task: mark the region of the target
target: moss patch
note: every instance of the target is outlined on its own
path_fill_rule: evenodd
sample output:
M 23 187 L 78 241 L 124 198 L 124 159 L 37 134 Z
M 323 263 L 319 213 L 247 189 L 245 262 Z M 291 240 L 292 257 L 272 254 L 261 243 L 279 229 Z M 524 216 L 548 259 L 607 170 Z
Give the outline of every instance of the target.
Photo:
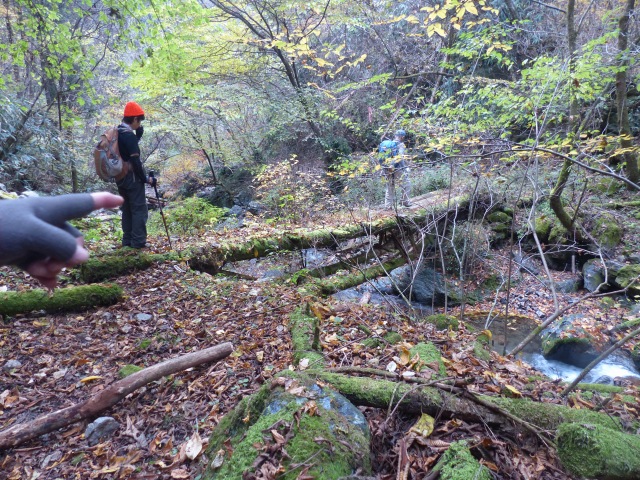
M 418 354 L 422 363 L 435 371 L 438 375 L 443 377 L 446 376 L 446 369 L 440 351 L 437 346 L 430 342 L 425 343 L 419 343 L 410 349 L 410 355 L 412 359 Z
M 622 267 L 618 272 L 615 281 L 620 287 L 625 288 L 630 285 L 632 281 L 636 279 L 640 274 L 640 265 L 629 265 Z M 633 294 L 640 294 L 640 283 L 636 281 L 633 286 L 629 288 L 629 292 Z
M 434 471 L 439 471 L 441 480 L 490 480 L 493 478 L 488 468 L 480 464 L 478 460 L 473 457 L 467 445 L 466 441 L 457 441 L 452 443 L 443 455 L 434 469 Z
M 123 367 L 118 371 L 118 375 L 120 378 L 124 378 L 143 369 L 144 368 L 134 365 L 130 364 Z
M 575 475 L 588 478 L 626 479 L 640 478 L 640 436 L 627 434 L 598 425 L 582 424 L 563 424 L 559 426 L 557 438 L 559 458 L 566 469 Z
M 618 245 L 622 239 L 623 231 L 613 215 L 605 213 L 597 216 L 594 227 L 591 233 L 599 244 L 606 248 L 612 248 Z
M 296 365 L 304 358 L 309 359 L 309 366 L 313 368 L 321 368 L 324 364 L 324 358 L 321 353 L 312 348 L 312 343 L 318 327 L 316 318 L 308 315 L 300 308 L 293 312 L 290 317 L 290 328 L 293 347 L 293 360 Z
M 437 330 L 446 330 L 450 327 L 455 330 L 457 330 L 459 326 L 459 322 L 457 318 L 453 316 L 444 314 L 434 314 L 424 318 L 423 321 L 435 325 Z

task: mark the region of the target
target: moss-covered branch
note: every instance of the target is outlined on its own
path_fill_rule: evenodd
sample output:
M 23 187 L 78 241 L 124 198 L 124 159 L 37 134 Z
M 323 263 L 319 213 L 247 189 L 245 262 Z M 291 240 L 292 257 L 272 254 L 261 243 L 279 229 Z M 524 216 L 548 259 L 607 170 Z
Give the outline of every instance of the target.
M 58 289 L 49 294 L 47 290 L 37 289 L 20 292 L 0 292 L 0 315 L 12 315 L 34 311 L 41 310 L 51 313 L 65 311 L 81 311 L 100 306 L 112 305 L 123 299 L 123 291 L 120 286 L 113 284 L 102 285 L 96 284 Z
M 340 275 L 327 278 L 314 282 L 319 286 L 322 293 L 327 295 L 335 293 L 339 291 L 359 285 L 368 280 L 379 277 L 407 262 L 403 257 L 399 257 L 383 264 L 374 266 L 367 269 L 344 275 Z
M 80 276 L 82 280 L 87 283 L 93 283 L 125 275 L 136 271 L 148 269 L 155 262 L 159 262 L 171 260 L 176 260 L 180 258 L 179 254 L 174 253 L 164 254 L 148 254 L 133 250 L 129 251 L 123 251 L 117 254 L 91 258 L 80 267 Z

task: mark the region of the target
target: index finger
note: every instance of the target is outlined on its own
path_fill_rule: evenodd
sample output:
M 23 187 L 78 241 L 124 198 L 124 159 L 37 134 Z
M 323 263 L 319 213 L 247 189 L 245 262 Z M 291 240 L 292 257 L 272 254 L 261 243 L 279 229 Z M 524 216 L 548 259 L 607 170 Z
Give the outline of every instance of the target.
M 48 223 L 55 225 L 61 225 L 66 221 L 75 218 L 82 217 L 94 210 L 101 208 L 113 208 L 123 203 L 123 198 L 106 192 L 100 192 L 93 194 L 71 194 L 42 198 L 36 198 L 30 199 L 34 205 L 34 209 L 36 216 Z

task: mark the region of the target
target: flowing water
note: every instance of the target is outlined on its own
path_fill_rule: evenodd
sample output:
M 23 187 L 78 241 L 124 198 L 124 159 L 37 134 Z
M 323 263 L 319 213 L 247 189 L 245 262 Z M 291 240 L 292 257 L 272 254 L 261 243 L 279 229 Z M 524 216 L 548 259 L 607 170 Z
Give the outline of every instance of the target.
M 504 354 L 505 336 L 507 345 L 506 352 L 510 351 L 522 341 L 537 324 L 533 320 L 522 317 L 512 317 L 507 321 L 506 330 L 504 319 L 499 317 L 493 320 L 489 327 L 493 335 L 493 349 L 500 354 Z M 569 382 L 573 381 L 581 372 L 581 368 L 558 361 L 545 359 L 541 353 L 541 343 L 539 338 L 532 341 L 518 357 L 552 379 L 559 379 Z M 392 308 L 408 308 L 403 300 L 393 294 L 389 282 L 382 280 L 378 280 L 370 284 L 366 284 L 336 293 L 334 298 L 345 301 L 359 302 L 365 294 L 368 298 L 368 303 L 386 305 Z M 629 358 L 620 352 L 615 352 L 599 364 L 585 377 L 584 382 L 594 382 L 611 383 L 615 377 L 633 377 L 640 378 L 640 373 Z M 485 328 L 485 318 L 476 317 L 467 320 L 471 325 L 480 330 Z M 413 307 L 414 311 L 424 315 L 432 314 L 432 309 L 427 306 L 414 303 Z

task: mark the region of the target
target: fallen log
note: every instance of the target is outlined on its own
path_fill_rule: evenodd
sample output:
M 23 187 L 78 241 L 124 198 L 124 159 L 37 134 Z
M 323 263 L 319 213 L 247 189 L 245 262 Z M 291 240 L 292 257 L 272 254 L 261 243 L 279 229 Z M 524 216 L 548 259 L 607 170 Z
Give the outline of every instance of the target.
M 632 435 L 598 425 L 572 423 L 559 426 L 557 439 L 558 447 L 558 455 L 564 467 L 575 475 L 584 478 L 615 480 L 635 480 L 640 478 L 640 436 Z
M 115 255 L 111 255 L 93 258 L 81 267 L 81 278 L 86 282 L 95 282 L 148 268 L 155 262 L 174 260 L 183 260 L 188 262 L 191 268 L 213 274 L 217 274 L 225 263 L 263 257 L 273 253 L 313 248 L 334 247 L 345 241 L 367 236 L 380 234 L 402 228 L 415 228 L 427 221 L 444 218 L 450 213 L 466 208 L 469 202 L 469 194 L 454 192 L 449 196 L 440 191 L 431 193 L 414 199 L 420 208 L 416 210 L 408 210 L 397 216 L 388 216 L 364 222 L 313 230 L 298 229 L 275 236 L 250 238 L 243 241 L 234 240 L 204 247 L 197 250 L 166 254 L 151 255 L 134 251 L 120 251 Z
M 12 315 L 34 311 L 43 310 L 50 313 L 66 311 L 78 311 L 85 310 L 99 306 L 108 306 L 120 302 L 123 297 L 123 291 L 120 286 L 113 284 L 96 284 L 63 288 L 54 290 L 51 294 L 45 290 L 39 289 L 17 292 L 0 292 L 0 316 Z
M 116 404 L 130 393 L 151 382 L 172 374 L 206 363 L 215 362 L 231 354 L 233 348 L 232 344 L 227 342 L 207 349 L 187 354 L 141 370 L 107 387 L 84 402 L 44 415 L 24 424 L 19 424 L 0 432 L 0 450 L 15 447 L 27 441 L 42 435 L 94 416 Z

